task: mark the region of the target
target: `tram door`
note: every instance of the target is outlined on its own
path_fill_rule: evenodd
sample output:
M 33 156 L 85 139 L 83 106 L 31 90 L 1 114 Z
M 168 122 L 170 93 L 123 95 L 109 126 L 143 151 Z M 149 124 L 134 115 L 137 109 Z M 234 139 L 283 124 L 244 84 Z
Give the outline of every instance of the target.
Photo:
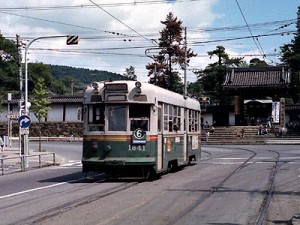
M 157 124 L 158 122 L 157 127 L 158 134 L 157 145 L 157 169 L 158 171 L 163 169 L 163 154 L 162 137 L 162 116 L 161 105 L 159 105 L 158 107 Z

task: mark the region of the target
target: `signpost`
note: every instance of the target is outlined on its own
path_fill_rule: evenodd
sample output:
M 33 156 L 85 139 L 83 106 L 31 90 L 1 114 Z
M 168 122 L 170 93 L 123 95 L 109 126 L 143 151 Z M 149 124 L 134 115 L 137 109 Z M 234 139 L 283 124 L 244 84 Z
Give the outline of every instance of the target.
M 19 123 L 20 128 L 29 128 L 29 127 L 31 124 L 31 120 L 29 116 L 25 115 L 21 115 L 18 120 L 18 125 Z

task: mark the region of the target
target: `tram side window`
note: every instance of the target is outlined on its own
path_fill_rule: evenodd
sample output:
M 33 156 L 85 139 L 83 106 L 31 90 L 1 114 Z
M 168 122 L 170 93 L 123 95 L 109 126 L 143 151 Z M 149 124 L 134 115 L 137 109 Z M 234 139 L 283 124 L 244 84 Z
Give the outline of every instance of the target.
M 168 125 L 169 123 L 168 131 L 171 132 L 173 131 L 173 118 L 174 106 L 173 105 L 169 105 L 169 118 Z
M 90 105 L 89 108 L 89 131 L 104 131 L 105 118 L 105 114 L 104 113 L 105 109 L 103 105 Z
M 194 132 L 195 130 L 195 111 L 193 110 L 189 110 L 189 132 Z
M 181 121 L 181 111 L 179 107 L 178 106 L 174 106 L 173 121 L 173 130 L 177 132 L 179 129 L 180 131 Z
M 149 131 L 149 127 L 150 111 L 150 105 L 140 104 L 132 104 L 130 105 L 129 106 L 129 112 L 130 126 L 130 130 L 133 131 L 137 129 L 138 128 L 142 129 L 145 131 Z
M 169 106 L 168 104 L 164 104 L 164 119 L 163 117 L 164 121 L 163 119 L 164 123 L 164 131 L 168 131 L 169 129 Z
M 181 119 L 180 108 L 177 106 L 166 104 L 164 104 L 164 130 L 167 131 L 171 132 L 173 131 L 178 132 L 176 131 L 180 130 Z
M 161 127 L 162 123 L 161 125 L 162 120 L 161 116 L 162 118 L 162 111 L 161 104 L 159 104 L 158 111 L 158 117 L 157 124 L 158 122 L 157 127 L 159 132 L 163 131 L 162 130 L 162 125 Z
M 108 130 L 111 131 L 126 131 L 126 106 L 118 105 L 116 106 L 109 106 L 107 107 L 108 113 Z
M 189 130 L 190 132 L 194 132 L 199 131 L 199 112 L 198 112 L 194 110 L 189 110 Z

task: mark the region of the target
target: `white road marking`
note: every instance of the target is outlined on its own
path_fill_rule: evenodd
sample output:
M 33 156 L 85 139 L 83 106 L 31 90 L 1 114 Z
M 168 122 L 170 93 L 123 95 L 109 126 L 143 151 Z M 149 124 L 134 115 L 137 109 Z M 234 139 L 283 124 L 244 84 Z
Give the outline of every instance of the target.
M 60 167 L 82 167 L 82 165 L 81 160 L 70 160 L 69 162 L 61 165 Z
M 37 188 L 27 190 L 23 191 L 10 194 L 2 196 L 0 196 L 0 199 L 3 199 L 11 197 L 20 195 L 36 191 L 50 188 L 63 185 L 71 182 L 75 182 L 85 179 L 87 179 L 83 177 L 78 179 L 65 182 L 63 182 L 55 184 L 50 185 Z

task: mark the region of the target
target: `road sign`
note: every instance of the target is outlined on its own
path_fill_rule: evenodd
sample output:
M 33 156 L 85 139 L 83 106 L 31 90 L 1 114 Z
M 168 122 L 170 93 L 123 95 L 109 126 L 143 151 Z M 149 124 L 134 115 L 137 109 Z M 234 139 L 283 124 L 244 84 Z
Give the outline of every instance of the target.
M 17 120 L 19 117 L 19 115 L 15 114 L 11 114 L 7 115 L 7 118 L 13 120 Z
M 79 36 L 76 36 L 68 35 L 66 44 L 69 45 L 74 45 L 78 44 L 79 40 L 80 40 Z
M 21 128 L 20 130 L 20 134 L 23 135 L 27 134 L 28 136 L 29 132 L 29 128 Z
M 30 126 L 31 122 L 31 120 L 29 116 L 25 115 L 21 115 L 18 120 L 18 123 L 21 128 L 28 128 Z

